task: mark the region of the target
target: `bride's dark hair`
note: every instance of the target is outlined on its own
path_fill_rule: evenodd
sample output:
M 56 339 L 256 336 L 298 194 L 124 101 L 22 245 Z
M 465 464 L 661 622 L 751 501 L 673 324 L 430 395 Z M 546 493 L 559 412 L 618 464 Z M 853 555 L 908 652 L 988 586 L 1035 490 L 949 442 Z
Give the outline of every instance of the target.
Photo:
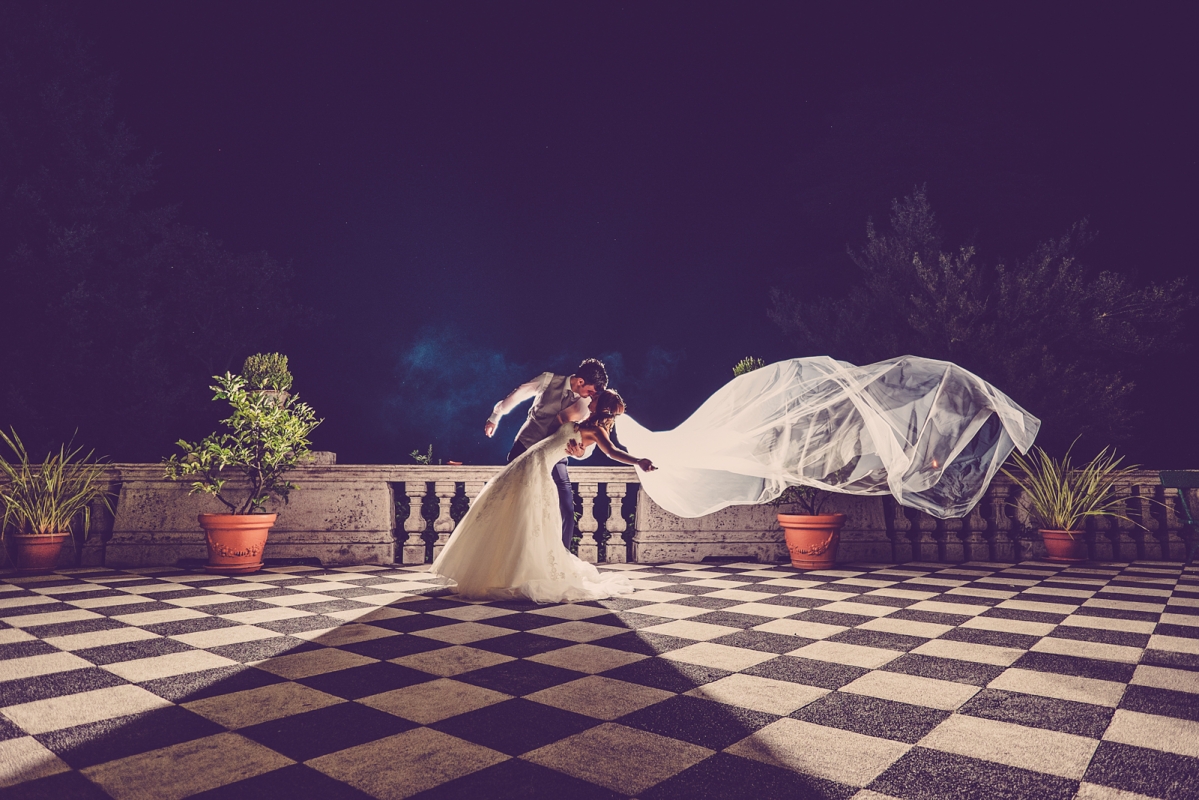
M 625 412 L 625 405 L 623 399 L 615 390 L 607 389 L 596 395 L 591 415 L 588 419 L 579 424 L 579 428 L 592 429 L 602 427 L 607 432 L 611 432 L 616 416 Z

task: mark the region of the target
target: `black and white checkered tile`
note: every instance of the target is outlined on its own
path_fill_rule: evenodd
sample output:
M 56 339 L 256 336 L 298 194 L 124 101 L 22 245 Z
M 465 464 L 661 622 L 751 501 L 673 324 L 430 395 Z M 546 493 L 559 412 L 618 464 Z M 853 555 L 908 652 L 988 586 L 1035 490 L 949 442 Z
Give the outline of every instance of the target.
M 955 798 L 1193 798 L 1199 796 L 1199 568 L 1142 562 L 1063 567 L 1041 563 L 860 565 L 809 573 L 755 564 L 616 566 L 635 575 L 638 592 L 608 601 L 550 606 L 461 602 L 424 582 L 423 568 L 278 569 L 235 579 L 170 569 L 66 571 L 43 577 L 0 576 L 0 792 L 7 798 L 40 797 L 537 798 Z

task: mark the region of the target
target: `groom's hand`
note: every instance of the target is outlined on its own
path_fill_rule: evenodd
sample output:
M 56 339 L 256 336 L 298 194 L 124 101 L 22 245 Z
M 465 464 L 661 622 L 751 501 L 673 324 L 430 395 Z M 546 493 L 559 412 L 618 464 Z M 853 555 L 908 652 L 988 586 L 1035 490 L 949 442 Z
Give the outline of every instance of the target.
M 585 447 L 574 439 L 570 439 L 566 447 L 566 452 L 569 456 L 578 457 L 583 456 L 586 451 Z
M 485 436 L 489 438 L 492 437 L 496 429 L 496 425 L 489 420 L 485 423 L 484 430 Z

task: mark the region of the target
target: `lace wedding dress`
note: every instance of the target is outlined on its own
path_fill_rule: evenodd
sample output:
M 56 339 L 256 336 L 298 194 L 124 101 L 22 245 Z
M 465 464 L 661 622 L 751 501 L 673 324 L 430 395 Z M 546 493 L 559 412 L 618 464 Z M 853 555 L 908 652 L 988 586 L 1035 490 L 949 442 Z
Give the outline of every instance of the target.
M 542 604 L 602 599 L 635 590 L 629 578 L 620 574 L 598 572 L 596 567 L 577 558 L 563 546 L 557 488 L 552 477 L 553 466 L 565 456 L 568 440 L 579 437 L 575 424 L 565 424 L 559 431 L 521 454 L 483 488 L 429 570 L 454 584 L 456 593 L 466 598 L 496 600 L 526 598 Z

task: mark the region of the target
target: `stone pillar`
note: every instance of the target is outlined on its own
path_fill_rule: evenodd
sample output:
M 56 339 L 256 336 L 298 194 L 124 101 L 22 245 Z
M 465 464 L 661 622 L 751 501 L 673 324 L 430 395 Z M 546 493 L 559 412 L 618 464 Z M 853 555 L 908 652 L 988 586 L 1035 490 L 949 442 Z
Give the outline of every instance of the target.
M 987 521 L 983 518 L 981 510 L 981 503 L 974 506 L 965 518 L 961 519 L 961 529 L 957 534 L 962 543 L 964 561 L 978 561 L 988 559 L 989 554 L 988 544 L 981 534 L 989 527 Z
M 605 527 L 609 534 L 609 538 L 605 548 L 605 559 L 607 563 L 625 563 L 627 559 L 627 547 L 622 534 L 627 530 L 627 524 L 622 514 L 622 501 L 627 489 L 626 484 L 610 482 L 606 484 L 606 493 L 609 500 L 609 512 Z
M 952 518 L 938 521 L 937 525 L 940 536 L 938 550 L 939 561 L 949 563 L 959 563 L 967 558 L 963 544 L 964 518 Z
M 901 564 L 913 560 L 912 546 L 909 534 L 911 523 L 905 512 L 904 507 L 888 496 L 884 505 L 889 517 L 889 533 L 891 537 L 892 557 L 894 563 Z
M 433 546 L 433 556 L 435 560 L 447 542 L 455 526 L 451 513 L 451 505 L 456 489 L 455 481 L 436 481 L 434 485 L 438 504 L 438 516 L 432 526 L 437 535 L 437 539 Z
M 939 561 L 940 554 L 938 544 L 932 533 L 937 529 L 937 520 L 924 512 L 917 512 L 917 518 L 913 526 L 915 531 L 913 547 L 914 560 L 926 562 Z
M 1164 551 L 1173 552 L 1180 549 L 1180 559 L 1185 559 L 1187 544 L 1182 535 L 1183 531 L 1183 518 L 1178 514 L 1181 510 L 1180 489 L 1168 488 L 1158 486 L 1158 497 L 1163 507 L 1161 511 L 1162 531 L 1161 535 Z
M 427 524 L 421 514 L 423 501 L 427 490 L 426 483 L 422 481 L 405 481 L 405 493 L 409 500 L 410 507 L 408 517 L 403 523 L 403 527 L 408 535 L 402 549 L 402 564 L 407 565 L 425 564 L 426 546 L 423 536 Z
M 598 483 L 589 483 L 579 482 L 578 487 L 578 495 L 581 501 L 581 515 L 577 526 L 581 535 L 581 540 L 578 546 L 578 556 L 581 560 L 591 563 L 598 563 L 598 543 L 595 535 L 598 529 L 598 523 L 594 516 L 594 501 L 598 493 Z
M 475 499 L 481 491 L 486 482 L 478 480 L 464 481 L 464 493 L 469 505 L 473 505 Z

